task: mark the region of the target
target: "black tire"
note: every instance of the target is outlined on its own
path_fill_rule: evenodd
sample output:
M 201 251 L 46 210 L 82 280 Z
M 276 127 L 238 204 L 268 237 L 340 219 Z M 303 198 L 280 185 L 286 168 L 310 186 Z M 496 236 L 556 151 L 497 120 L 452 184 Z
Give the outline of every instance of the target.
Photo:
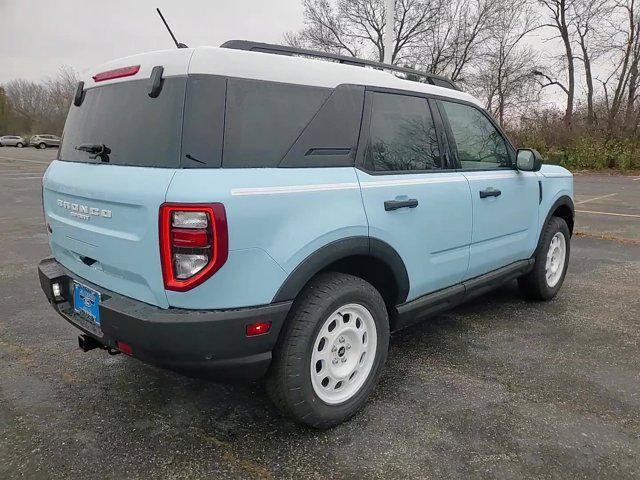
M 38 148 L 41 149 L 46 149 L 46 147 L 47 147 L 45 143 L 40 143 L 39 145 L 38 143 Z
M 535 257 L 535 263 L 531 272 L 524 276 L 519 278 L 518 282 L 521 292 L 527 297 L 534 300 L 550 300 L 557 294 L 563 283 L 566 274 L 570 256 L 570 231 L 564 219 L 554 216 L 549 221 L 542 234 L 539 247 Z M 561 275 L 556 284 L 551 287 L 547 281 L 546 272 L 546 264 L 547 256 L 552 239 L 557 233 L 561 233 L 564 237 L 566 248 L 566 252 Z
M 267 392 L 276 406 L 286 415 L 298 422 L 320 429 L 330 428 L 350 418 L 363 406 L 378 381 L 386 361 L 389 341 L 389 324 L 386 306 L 380 294 L 372 285 L 360 278 L 342 273 L 328 272 L 320 274 L 309 282 L 295 300 L 273 354 L 273 361 L 266 379 Z M 329 404 L 320 399 L 314 390 L 311 378 L 311 358 L 317 336 L 330 315 L 347 304 L 357 304 L 363 306 L 370 312 L 376 327 L 377 345 L 373 363 L 364 384 L 346 401 L 336 404 Z
M 16 145 L 17 148 L 23 148 L 23 146 L 24 146 L 22 142 L 18 142 Z

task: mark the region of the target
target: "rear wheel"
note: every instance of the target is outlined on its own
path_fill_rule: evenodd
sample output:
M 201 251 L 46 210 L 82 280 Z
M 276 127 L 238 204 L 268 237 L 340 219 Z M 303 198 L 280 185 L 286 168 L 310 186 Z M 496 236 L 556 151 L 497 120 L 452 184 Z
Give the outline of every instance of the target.
M 336 425 L 351 417 L 363 406 L 379 378 L 386 360 L 389 338 L 389 327 L 387 311 L 383 299 L 374 287 L 360 278 L 340 273 L 326 273 L 318 276 L 309 283 L 295 301 L 274 353 L 273 363 L 267 378 L 267 391 L 277 407 L 296 421 L 318 428 L 328 428 Z
M 46 144 L 44 143 L 40 143 L 38 146 L 39 149 L 44 149 L 46 148 Z
M 533 270 L 519 279 L 519 285 L 521 290 L 527 297 L 538 300 L 548 300 L 554 297 L 560 289 L 565 277 L 570 255 L 570 232 L 564 219 L 557 217 L 552 217 L 546 227 L 542 235 L 540 246 L 537 253 Z

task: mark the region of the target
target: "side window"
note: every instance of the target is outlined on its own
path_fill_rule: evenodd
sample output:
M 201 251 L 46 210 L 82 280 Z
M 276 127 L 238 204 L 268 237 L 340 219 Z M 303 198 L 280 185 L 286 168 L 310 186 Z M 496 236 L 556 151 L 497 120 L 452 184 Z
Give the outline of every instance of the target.
M 373 93 L 372 97 L 370 126 L 369 131 L 369 141 L 366 152 L 366 159 L 369 169 L 376 171 L 400 171 L 415 170 L 419 171 L 439 169 L 443 168 L 434 122 L 426 99 L 422 98 L 403 95 L 382 93 Z
M 511 161 L 504 138 L 487 117 L 479 110 L 470 106 L 452 102 L 442 101 L 454 139 L 457 149 L 458 158 L 463 169 L 495 169 L 507 167 L 511 167 Z
M 223 155 L 222 166 L 227 168 L 250 167 L 277 167 L 287 152 L 327 99 L 331 93 L 332 89 L 318 87 L 240 79 L 229 79 L 227 89 Z

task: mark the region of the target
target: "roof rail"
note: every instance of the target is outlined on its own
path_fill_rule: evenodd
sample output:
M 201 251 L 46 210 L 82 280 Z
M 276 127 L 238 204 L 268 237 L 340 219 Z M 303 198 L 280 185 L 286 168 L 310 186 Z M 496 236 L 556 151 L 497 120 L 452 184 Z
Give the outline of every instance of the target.
M 409 68 L 401 67 L 384 63 L 336 54 L 294 47 L 242 40 L 229 40 L 221 45 L 220 48 L 225 48 L 258 52 L 290 56 L 301 56 L 325 59 L 335 61 L 339 63 L 364 67 L 369 67 L 381 70 L 387 70 L 426 78 L 429 83 L 438 86 L 458 90 L 459 89 L 452 81 L 445 77 L 416 70 Z

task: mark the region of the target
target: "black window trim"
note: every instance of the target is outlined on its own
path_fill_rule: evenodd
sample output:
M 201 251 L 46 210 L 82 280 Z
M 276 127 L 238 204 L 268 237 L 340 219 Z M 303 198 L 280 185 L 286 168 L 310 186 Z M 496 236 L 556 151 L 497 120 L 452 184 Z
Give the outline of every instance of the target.
M 355 168 L 373 176 L 394 175 L 421 174 L 428 174 L 451 173 L 456 171 L 455 166 L 451 161 L 450 147 L 443 129 L 443 123 L 439 111 L 434 110 L 434 103 L 430 100 L 437 97 L 421 92 L 383 87 L 365 86 L 364 106 L 356 155 Z M 368 168 L 365 156 L 366 148 L 369 141 L 369 132 L 371 121 L 372 97 L 371 93 L 383 93 L 422 98 L 427 101 L 427 105 L 433 120 L 438 140 L 438 146 L 441 153 L 441 156 L 446 164 L 445 168 L 420 170 L 396 170 L 378 171 Z

